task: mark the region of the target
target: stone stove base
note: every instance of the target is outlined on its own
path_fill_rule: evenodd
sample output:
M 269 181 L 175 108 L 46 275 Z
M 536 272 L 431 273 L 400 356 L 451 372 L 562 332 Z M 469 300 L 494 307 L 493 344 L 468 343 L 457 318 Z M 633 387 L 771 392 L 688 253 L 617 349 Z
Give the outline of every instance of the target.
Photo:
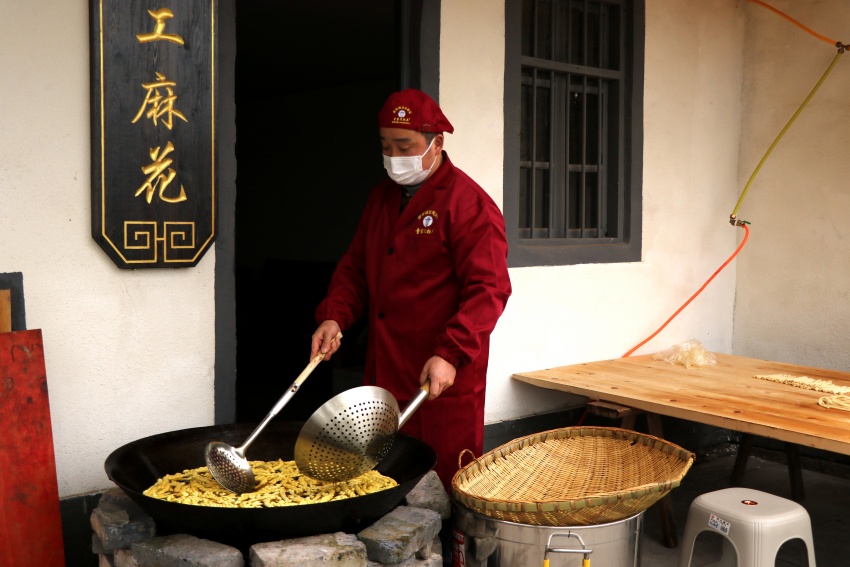
M 91 516 L 93 532 L 93 551 L 98 554 L 100 567 L 303 567 L 309 565 L 345 567 L 440 567 L 444 566 L 443 550 L 440 539 L 441 528 L 451 515 L 451 504 L 445 489 L 434 471 L 429 471 L 406 497 L 406 503 L 356 534 L 332 533 L 256 544 L 243 551 L 227 545 L 186 534 L 157 535 L 154 520 L 117 487 L 106 491 Z

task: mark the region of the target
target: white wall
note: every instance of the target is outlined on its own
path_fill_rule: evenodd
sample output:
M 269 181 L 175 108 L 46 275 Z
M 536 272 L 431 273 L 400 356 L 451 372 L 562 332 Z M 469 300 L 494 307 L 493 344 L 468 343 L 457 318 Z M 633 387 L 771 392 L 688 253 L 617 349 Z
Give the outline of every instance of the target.
M 60 497 L 97 490 L 110 486 L 102 467 L 110 451 L 128 442 L 154 433 L 210 424 L 213 420 L 214 320 L 214 250 L 208 252 L 195 269 L 126 271 L 116 267 L 90 236 L 89 27 L 87 2 L 53 2 L 48 10 L 42 2 L 3 1 L 0 10 L 0 216 L 0 272 L 22 272 L 28 329 L 42 329 Z
M 486 417 L 488 423 L 577 405 L 577 398 L 513 381 L 513 372 L 619 357 L 650 335 L 692 295 L 734 251 L 739 233 L 727 221 L 736 200 L 741 76 L 744 23 L 742 9 L 735 1 L 647 0 L 643 206 L 643 259 L 634 263 L 510 269 L 514 292 L 492 338 Z M 442 4 L 440 101 L 456 128 L 447 148 L 454 161 L 502 203 L 503 120 L 500 111 L 503 95 L 504 12 L 489 0 L 453 0 Z M 634 354 L 650 353 L 694 337 L 713 351 L 731 353 L 735 269 L 734 262 L 655 338 Z
M 733 347 L 736 354 L 841 370 L 850 370 L 850 164 L 850 54 L 844 54 L 764 162 L 743 201 L 739 217 L 751 221 L 751 235 L 739 261 Z M 743 188 L 768 150 L 814 88 L 836 56 L 836 48 L 767 11 L 747 6 L 743 101 L 747 111 L 743 116 L 739 186 Z M 772 4 L 819 34 L 844 43 L 850 43 L 850 5 L 844 0 L 774 0 Z
M 28 327 L 43 331 L 60 493 L 63 497 L 109 487 L 102 465 L 109 451 L 145 435 L 213 423 L 215 248 L 194 269 L 125 271 L 117 269 L 90 237 L 89 25 L 87 4 L 5 1 L 0 20 L 0 265 L 0 272 L 23 272 Z M 727 222 L 748 176 L 768 146 L 830 62 L 834 51 L 758 5 L 740 0 L 647 0 L 642 260 L 636 263 L 511 269 L 514 293 L 493 337 L 486 418 L 489 423 L 574 406 L 577 399 L 512 381 L 513 372 L 619 357 L 651 334 L 717 270 L 735 249 L 743 233 Z M 636 353 L 650 353 L 693 337 L 712 350 L 847 369 L 848 365 L 848 211 L 850 173 L 847 82 L 849 60 L 843 60 L 762 170 L 738 217 L 752 222 L 752 236 L 742 252 L 666 329 Z M 453 0 L 442 3 L 441 102 L 457 130 L 447 141 L 451 158 L 502 202 L 502 177 L 504 13 L 496 1 Z M 773 0 L 773 4 L 825 34 L 847 41 L 848 8 L 844 0 Z

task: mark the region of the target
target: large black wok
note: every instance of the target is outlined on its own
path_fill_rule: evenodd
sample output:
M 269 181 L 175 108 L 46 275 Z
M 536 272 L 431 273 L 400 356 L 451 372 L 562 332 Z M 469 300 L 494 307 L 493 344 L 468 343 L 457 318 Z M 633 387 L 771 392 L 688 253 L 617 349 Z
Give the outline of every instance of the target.
M 241 508 L 221 508 L 181 504 L 148 497 L 141 494 L 164 475 L 205 466 L 204 449 L 210 441 L 222 441 L 237 447 L 255 428 L 256 424 L 236 424 L 187 429 L 150 436 L 127 444 L 112 452 L 104 462 L 107 476 L 155 520 L 158 535 L 184 533 L 245 549 L 255 543 L 340 531 L 354 533 L 366 527 L 402 503 L 406 495 L 436 463 L 436 453 L 428 444 L 406 435 L 398 434 L 388 455 L 375 469 L 396 480 L 399 486 L 368 495 L 331 502 L 274 508 L 245 509 Z M 293 460 L 294 445 L 303 424 L 290 422 L 271 422 L 251 446 L 247 456 L 248 460 Z

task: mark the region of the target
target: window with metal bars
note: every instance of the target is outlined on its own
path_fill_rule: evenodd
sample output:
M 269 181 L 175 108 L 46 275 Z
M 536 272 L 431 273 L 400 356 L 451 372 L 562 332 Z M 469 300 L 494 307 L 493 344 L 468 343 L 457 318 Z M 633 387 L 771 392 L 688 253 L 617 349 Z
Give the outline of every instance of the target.
M 643 33 L 644 13 L 643 0 L 506 0 L 505 145 L 504 211 L 509 242 L 509 266 L 521 266 L 638 261 L 640 257 L 642 143 Z

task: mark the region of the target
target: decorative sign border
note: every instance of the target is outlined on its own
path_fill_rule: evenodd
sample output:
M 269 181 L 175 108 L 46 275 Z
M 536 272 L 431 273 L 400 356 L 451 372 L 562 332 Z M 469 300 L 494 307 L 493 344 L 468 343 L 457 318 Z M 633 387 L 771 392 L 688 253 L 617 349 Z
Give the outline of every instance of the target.
M 92 236 L 119 268 L 195 267 L 215 239 L 216 213 L 215 106 L 216 84 L 216 0 L 91 0 Z

